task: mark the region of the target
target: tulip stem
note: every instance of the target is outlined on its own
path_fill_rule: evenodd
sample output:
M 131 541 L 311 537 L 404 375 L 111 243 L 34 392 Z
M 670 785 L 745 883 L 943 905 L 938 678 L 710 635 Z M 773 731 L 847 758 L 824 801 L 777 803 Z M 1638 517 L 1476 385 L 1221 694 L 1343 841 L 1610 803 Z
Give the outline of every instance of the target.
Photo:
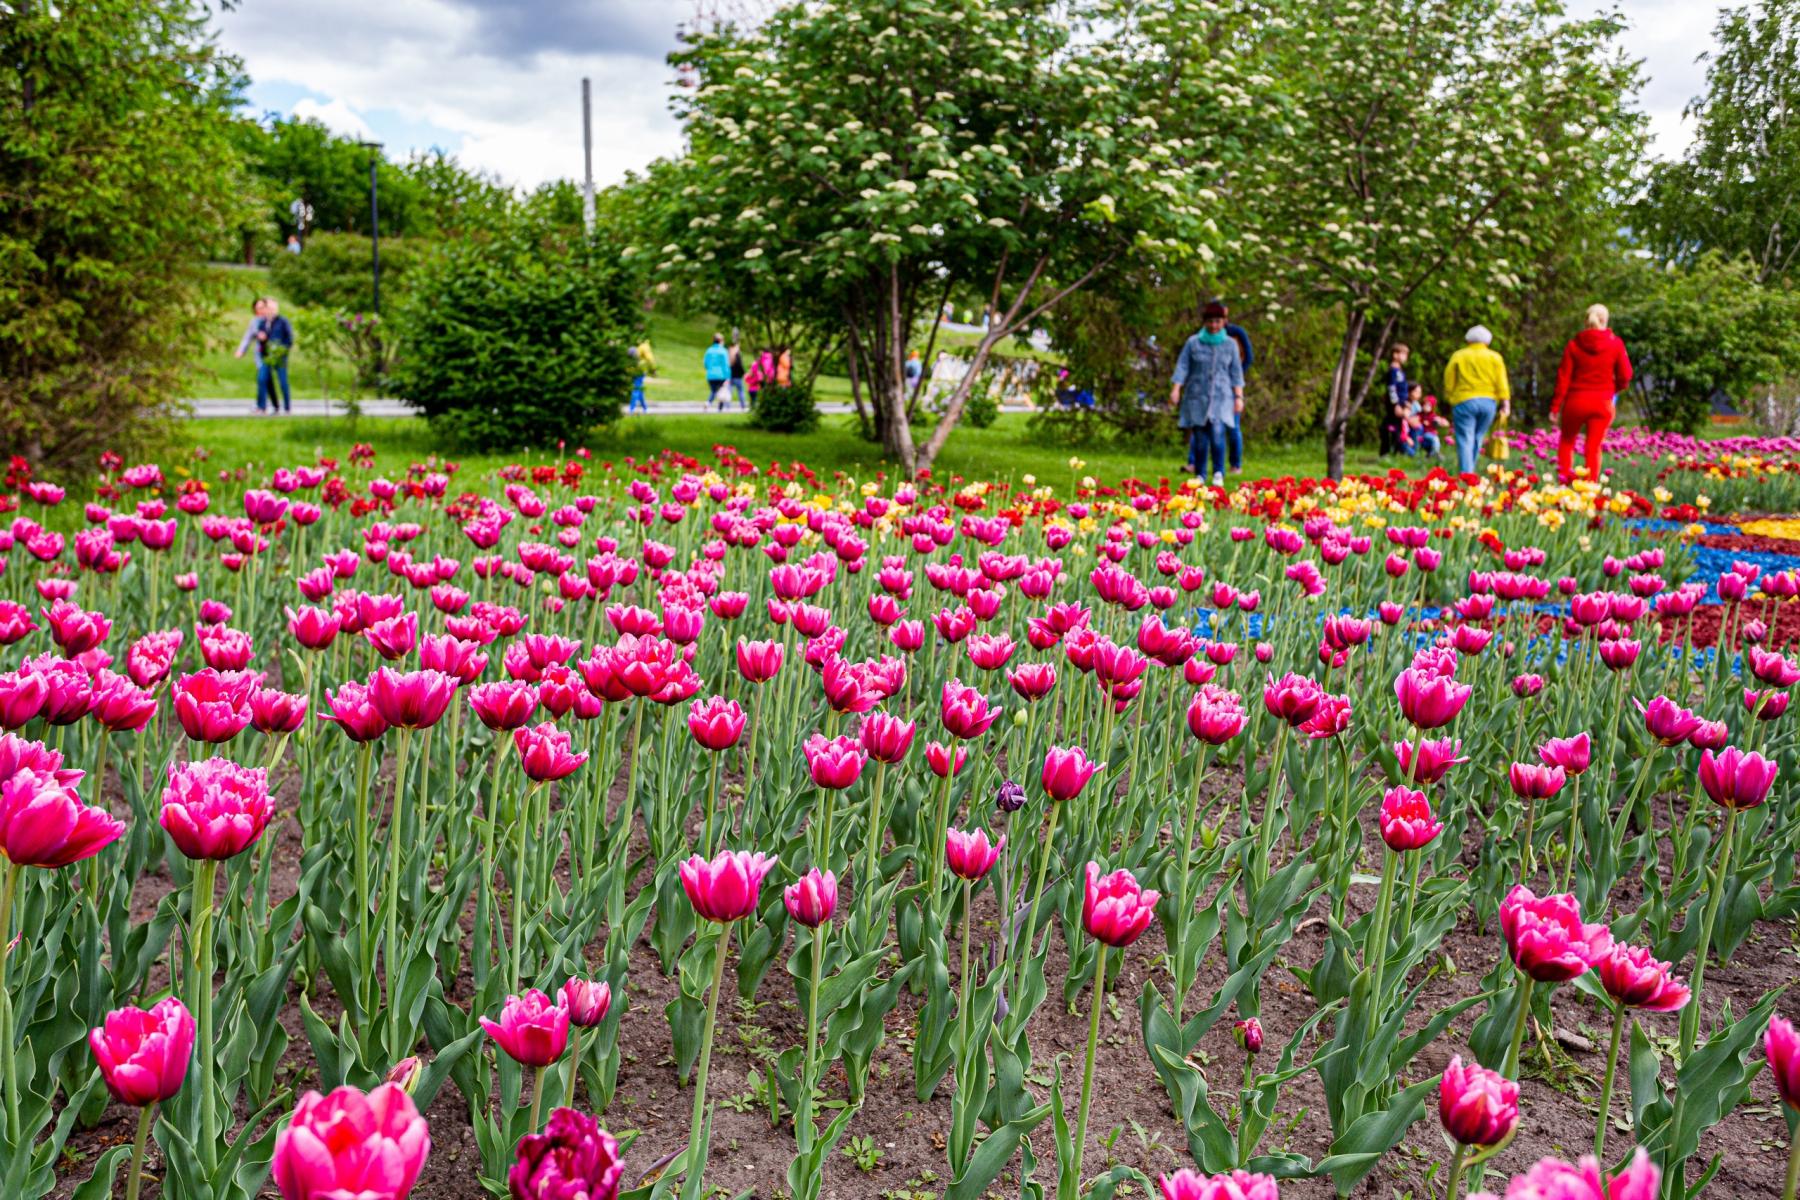
M 533 1087 L 530 1118 L 530 1131 L 535 1134 L 541 1128 L 540 1124 L 541 1104 L 544 1090 L 547 1067 L 539 1066 L 534 1070 Z
M 1038 863 L 1033 891 L 1033 896 L 1024 932 L 1017 988 L 1022 997 L 1025 973 L 1034 954 L 1035 933 L 1039 910 L 1061 805 L 1052 800 L 1045 830 L 1044 842 Z
M 1176 957 L 1172 964 L 1174 979 L 1174 1016 L 1177 1027 L 1181 1026 L 1187 988 L 1190 981 L 1190 965 L 1187 957 L 1190 950 L 1188 925 L 1193 911 L 1193 902 L 1189 891 L 1192 850 L 1207 764 L 1207 747 L 1203 742 L 1196 761 L 1194 784 L 1180 849 L 1180 887 L 1179 891 L 1180 917 L 1176 924 L 1178 941 Z
M 1108 945 L 1104 942 L 1098 942 L 1092 1007 L 1081 1091 L 1070 1175 L 1076 1186 L 1075 1191 L 1069 1194 L 1078 1194 L 1090 1105 L 1100 1019 L 1104 995 L 1106 962 Z
M 522 940 L 524 936 L 524 922 L 528 904 L 527 867 L 527 813 L 533 801 L 533 790 L 529 787 L 518 803 L 515 818 L 515 871 L 512 913 L 512 935 L 510 973 L 511 990 L 516 994 L 522 988 Z
M 1595 1137 L 1595 1158 L 1603 1160 L 1605 1135 L 1610 1116 L 1610 1109 L 1615 1081 L 1615 1075 L 1627 1010 L 1620 1004 L 1615 1013 L 1611 1034 L 1602 1090 L 1598 1108 L 1598 1118 Z
M 199 1150 L 209 1178 L 217 1162 L 217 1117 L 214 1078 L 217 1049 L 214 1041 L 213 1018 L 213 977 L 212 956 L 214 896 L 218 863 L 212 859 L 203 859 L 194 863 L 191 941 L 193 1002 L 191 1006 L 197 1018 L 197 1053 L 200 1069 L 201 1136 Z
M 150 1104 L 141 1109 L 133 1145 L 132 1159 L 127 1183 L 126 1200 L 138 1200 L 141 1186 L 142 1170 L 148 1136 L 153 1120 L 156 1104 Z
M 1797 1192 L 1800 1192 L 1800 1137 L 1792 1138 L 1784 1185 L 1783 1200 L 1796 1200 Z
M 1410 934 L 1413 924 L 1424 854 L 1421 849 L 1412 852 L 1413 859 L 1409 891 L 1400 929 L 1400 936 L 1404 938 Z
M 1691 983 L 1691 999 L 1683 1014 L 1681 1024 L 1681 1058 L 1684 1063 L 1696 1043 L 1700 1014 L 1700 998 L 1705 968 L 1732 855 L 1736 809 L 1726 808 L 1721 848 L 1711 882 L 1708 903 L 1704 916 Z
M 1525 1030 L 1528 1019 L 1535 980 L 1527 974 L 1519 991 L 1519 1008 L 1516 1016 L 1508 1053 L 1503 1066 L 1503 1075 L 1510 1080 L 1517 1080 L 1521 1048 Z
M 961 960 L 961 993 L 958 1017 L 961 1036 L 959 1048 L 966 1052 L 972 1029 L 968 1016 L 971 1005 L 970 976 L 971 904 L 971 882 L 965 879 L 962 886 L 963 909 Z
M 1453 1151 L 1444 1194 L 1444 1200 L 1456 1200 L 1465 1163 L 1467 1148 L 1463 1143 L 1457 1142 Z
M 1272 753 L 1271 769 L 1259 834 L 1259 852 L 1257 863 L 1260 876 L 1257 880 L 1258 888 L 1272 876 L 1275 841 L 1275 818 L 1279 808 L 1278 794 L 1280 785 L 1283 754 L 1288 726 L 1283 720 L 1277 727 L 1274 747 Z M 1417 751 L 1415 747 L 1414 758 L 1416 763 Z
M 814 1090 L 817 1084 L 817 1060 L 815 1047 L 818 1031 L 818 1005 L 829 920 L 815 927 L 807 1019 L 806 1044 L 800 1110 L 797 1114 L 797 1134 L 806 1138 L 805 1144 L 810 1147 L 814 1130 L 812 1118 Z
M 1364 970 L 1370 972 L 1371 983 L 1368 999 L 1368 1035 L 1372 1036 L 1376 1015 L 1382 1008 L 1382 988 L 1389 948 L 1388 935 L 1397 870 L 1398 856 L 1391 847 L 1384 846 L 1383 868 L 1375 913 L 1364 949 Z
M 700 1057 L 695 1072 L 695 1102 L 690 1127 L 690 1143 L 686 1167 L 688 1176 L 682 1189 L 683 1196 L 699 1196 L 707 1143 L 710 1132 L 706 1122 L 706 1090 L 720 994 L 722 989 L 733 924 L 726 922 L 722 925 L 717 949 Z
M 883 796 L 887 764 L 881 761 L 877 766 L 874 787 L 872 791 L 867 844 L 867 864 L 860 891 L 872 900 L 879 885 L 880 851 L 883 834 Z
M 386 930 L 384 955 L 390 1035 L 388 1048 L 390 1058 L 397 1061 L 407 1052 L 400 1044 L 401 1028 L 401 982 L 405 967 L 400 960 L 399 933 L 399 915 L 404 834 L 405 786 L 412 729 L 401 727 L 396 759 L 396 771 L 392 807 L 389 816 L 389 875 L 386 902 Z M 202 1046 L 211 1045 L 203 1030 Z
M 11 917 L 21 870 L 8 860 L 4 865 L 4 881 L 0 885 L 0 1086 L 4 1087 L 8 1144 L 16 1148 L 21 1140 L 15 1041 L 13 1034 L 14 1015 L 11 996 L 7 986 L 7 964 L 11 943 Z
M 1568 858 L 1560 891 L 1566 892 L 1571 891 L 1576 860 L 1580 857 L 1583 835 L 1582 812 L 1580 794 L 1580 775 L 1576 775 L 1570 780 L 1571 802 Z M 1550 873 L 1554 875 L 1553 865 Z
M 939 864 L 943 861 L 950 813 L 950 806 L 956 763 L 957 744 L 953 738 L 948 747 L 948 761 L 933 828 L 934 840 L 925 850 L 931 864 L 927 894 L 929 906 L 933 909 L 937 908 L 939 885 Z
M 365 1021 L 374 1010 L 375 958 L 371 927 L 370 846 L 370 824 L 368 804 L 369 778 L 375 742 L 365 742 L 359 756 L 354 827 L 356 849 L 355 876 L 358 904 L 358 928 L 360 959 L 363 970 L 363 980 L 370 989 L 369 995 L 357 997 L 363 1011 L 360 1015 Z
M 566 1091 L 565 1107 L 573 1109 L 575 1105 L 575 1097 L 583 1049 L 581 1032 L 578 1028 L 571 1031 L 572 1056 Z

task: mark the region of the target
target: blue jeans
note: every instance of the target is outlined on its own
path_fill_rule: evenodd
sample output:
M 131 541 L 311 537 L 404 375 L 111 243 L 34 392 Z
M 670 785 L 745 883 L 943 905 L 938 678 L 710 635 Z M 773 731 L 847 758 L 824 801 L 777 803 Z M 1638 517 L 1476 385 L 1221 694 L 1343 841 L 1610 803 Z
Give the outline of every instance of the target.
M 733 376 L 730 382 L 731 390 L 741 409 L 746 409 L 745 384 L 743 376 Z
M 257 410 L 263 411 L 266 404 L 274 407 L 276 411 L 291 411 L 291 397 L 286 364 L 274 365 L 262 361 L 258 364 L 257 383 Z M 275 384 L 279 383 L 281 403 L 277 404 Z
M 1194 427 L 1190 431 L 1190 460 L 1193 465 L 1196 478 L 1209 478 L 1211 474 L 1225 472 L 1229 438 L 1231 428 L 1217 421 Z M 1213 466 L 1208 468 L 1209 451 Z
M 627 411 L 648 411 L 645 393 L 645 376 L 641 374 L 633 378 L 630 396 Z
M 1451 407 L 1450 415 L 1455 436 L 1458 470 L 1462 473 L 1474 473 L 1481 446 L 1496 420 L 1498 409 L 1495 399 L 1490 397 L 1473 397 Z
M 1241 470 L 1243 455 L 1243 440 L 1241 421 L 1229 428 L 1229 450 L 1230 466 L 1233 471 Z

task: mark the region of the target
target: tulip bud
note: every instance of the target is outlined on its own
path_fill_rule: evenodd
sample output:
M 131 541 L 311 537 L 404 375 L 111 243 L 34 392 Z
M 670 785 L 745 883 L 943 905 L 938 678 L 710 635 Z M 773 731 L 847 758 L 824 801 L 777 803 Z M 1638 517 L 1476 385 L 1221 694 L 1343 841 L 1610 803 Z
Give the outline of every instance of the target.
M 409 1056 L 393 1066 L 385 1077 L 384 1082 L 399 1087 L 409 1095 L 413 1094 L 422 1075 L 423 1068 L 421 1058 L 417 1056 Z
M 1258 1018 L 1252 1017 L 1237 1022 L 1234 1027 L 1234 1038 L 1249 1056 L 1259 1054 L 1263 1044 L 1263 1031 Z

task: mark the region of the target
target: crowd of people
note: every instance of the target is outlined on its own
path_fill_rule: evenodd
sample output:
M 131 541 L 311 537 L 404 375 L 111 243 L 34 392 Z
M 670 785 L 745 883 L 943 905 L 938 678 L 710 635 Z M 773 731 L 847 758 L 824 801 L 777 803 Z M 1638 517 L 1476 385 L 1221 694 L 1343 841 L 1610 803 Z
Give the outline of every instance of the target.
M 1202 309 L 1202 327 L 1185 342 L 1174 364 L 1169 404 L 1187 443 L 1188 459 L 1182 469 L 1219 487 L 1227 472 L 1242 473 L 1245 378 L 1255 359 L 1248 332 L 1232 322 L 1225 302 L 1213 298 Z M 1632 366 L 1624 343 L 1610 328 L 1610 312 L 1598 302 L 1587 309 L 1586 327 L 1566 343 L 1549 412 L 1560 428 L 1559 477 L 1573 479 L 1576 441 L 1580 438 L 1587 477 L 1597 482 L 1601 471 L 1601 446 L 1617 411 L 1617 399 L 1632 382 Z M 1504 358 L 1492 347 L 1492 332 L 1479 323 L 1466 331 L 1463 347 L 1449 357 L 1442 376 L 1443 409 L 1447 410 L 1448 437 L 1459 473 L 1475 473 L 1483 453 L 1499 459 L 1507 456 L 1504 426 L 1511 410 L 1511 387 Z M 1380 454 L 1439 458 L 1446 443 L 1445 414 L 1422 380 L 1410 376 L 1411 347 L 1397 342 L 1390 351 L 1379 411 Z

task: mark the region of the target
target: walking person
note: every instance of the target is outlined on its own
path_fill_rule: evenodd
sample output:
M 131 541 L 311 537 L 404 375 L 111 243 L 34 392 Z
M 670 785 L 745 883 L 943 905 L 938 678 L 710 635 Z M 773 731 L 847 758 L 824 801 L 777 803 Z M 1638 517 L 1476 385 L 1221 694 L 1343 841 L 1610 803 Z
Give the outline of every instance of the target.
M 253 301 L 252 317 L 233 356 L 240 359 L 247 353 L 253 353 L 253 361 L 256 365 L 256 385 L 255 412 L 262 413 L 266 412 L 267 394 L 267 383 L 261 368 L 262 356 L 262 340 L 265 330 L 265 301 L 259 297 Z
M 1465 333 L 1465 346 L 1454 353 L 1446 365 L 1444 376 L 1445 399 L 1449 407 L 1459 473 L 1474 474 L 1482 445 L 1497 420 L 1503 420 L 1510 412 L 1510 386 L 1504 359 L 1491 348 L 1492 334 L 1485 326 L 1475 325 Z
M 1206 479 L 1209 456 L 1211 461 L 1211 481 L 1214 486 L 1223 486 L 1231 428 L 1235 428 L 1243 408 L 1244 374 L 1238 343 L 1225 333 L 1226 311 L 1222 303 L 1211 301 L 1203 308 L 1203 328 L 1186 341 L 1175 364 L 1169 403 L 1177 412 L 1178 426 L 1188 435 L 1193 455 L 1192 469 L 1197 477 Z
M 1583 455 L 1589 479 L 1596 482 L 1600 479 L 1602 444 L 1616 413 L 1617 396 L 1629 386 L 1634 372 L 1624 343 L 1609 327 L 1610 313 L 1604 304 L 1595 303 L 1586 312 L 1586 327 L 1567 343 L 1560 364 L 1550 412 L 1553 419 L 1560 418 L 1560 436 L 1558 452 L 1558 478 L 1567 484 L 1572 478 L 1576 434 L 1584 434 Z
M 723 334 L 716 333 L 712 342 L 703 354 L 703 367 L 707 382 L 707 393 L 708 407 L 716 401 L 722 411 L 729 396 L 730 356 L 726 347 Z
M 917 390 L 923 378 L 923 368 L 920 353 L 917 349 L 909 350 L 903 369 L 906 396 L 909 402 Z
M 1396 343 L 1390 353 L 1390 361 L 1385 383 L 1386 411 L 1380 429 L 1380 454 L 1385 456 L 1397 451 L 1412 454 L 1411 443 L 1407 430 L 1410 404 L 1410 389 L 1406 369 L 1410 356 L 1410 349 L 1405 343 Z
M 1237 345 L 1240 355 L 1241 366 L 1246 377 L 1255 360 L 1254 352 L 1249 335 L 1243 327 L 1229 320 L 1229 309 L 1221 303 L 1226 309 L 1227 322 L 1223 330 Z M 1230 430 L 1228 447 L 1231 473 L 1241 475 L 1243 454 L 1243 429 L 1241 420 L 1234 422 Z
M 291 322 L 280 314 L 278 302 L 272 298 L 264 298 L 265 327 L 261 337 L 261 363 L 259 369 L 259 392 L 266 390 L 271 412 L 291 413 L 291 395 L 288 372 L 289 358 L 295 342 L 294 331 Z M 280 395 L 278 405 L 276 387 L 278 382 Z
M 730 388 L 738 403 L 741 411 L 747 407 L 745 378 L 747 373 L 739 343 L 734 335 L 729 351 Z
M 759 351 L 754 362 L 746 373 L 746 387 L 751 405 L 754 407 L 763 389 L 773 385 L 775 376 L 775 359 L 773 353 L 766 348 Z

